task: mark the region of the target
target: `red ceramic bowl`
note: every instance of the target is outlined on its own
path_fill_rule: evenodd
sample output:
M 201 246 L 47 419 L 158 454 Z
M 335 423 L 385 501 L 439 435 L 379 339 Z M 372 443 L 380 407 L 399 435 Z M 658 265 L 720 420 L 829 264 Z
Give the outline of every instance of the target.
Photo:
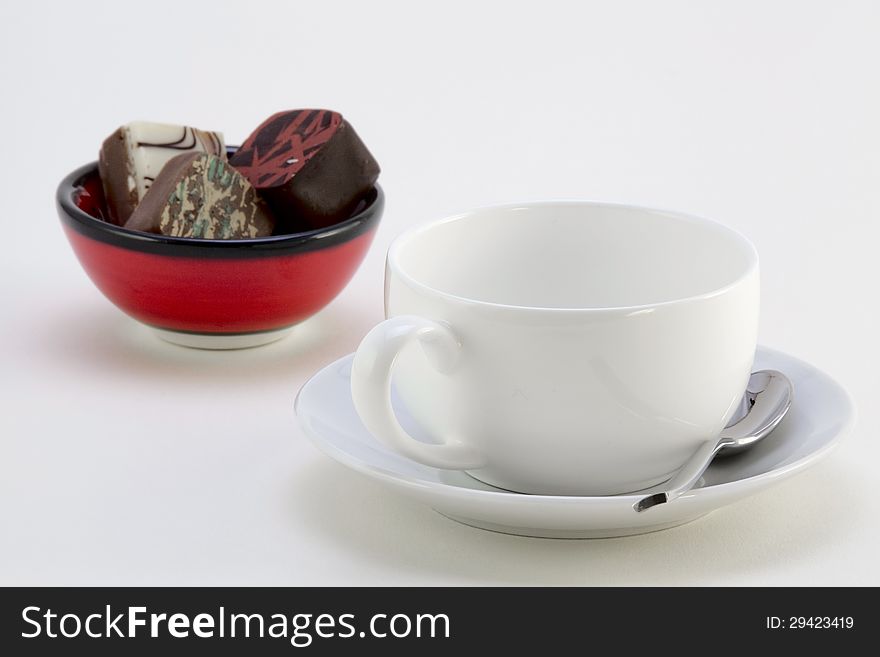
M 68 239 L 87 274 L 106 297 L 127 314 L 156 330 L 162 338 L 182 345 L 205 348 L 238 348 L 265 344 L 284 336 L 291 328 L 328 304 L 348 283 L 367 252 L 383 212 L 384 196 L 378 185 L 354 215 L 346 221 L 314 231 L 243 240 L 217 240 L 169 237 L 132 231 L 103 221 L 103 195 L 96 162 L 75 170 L 61 181 L 57 193 L 57 208 Z

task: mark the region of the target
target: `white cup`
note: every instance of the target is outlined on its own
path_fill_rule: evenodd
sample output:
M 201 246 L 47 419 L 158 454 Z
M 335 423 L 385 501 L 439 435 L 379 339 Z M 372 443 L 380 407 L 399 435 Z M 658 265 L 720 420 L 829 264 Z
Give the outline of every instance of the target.
M 653 209 L 591 202 L 544 202 L 479 209 L 420 227 L 399 236 L 389 249 L 386 268 L 386 317 L 362 341 L 351 368 L 354 405 L 369 432 L 404 456 L 433 467 L 464 470 L 479 480 L 508 490 L 546 495 L 606 495 L 637 491 L 666 481 L 704 441 L 714 440 L 732 416 L 744 392 L 753 363 L 759 314 L 758 258 L 754 247 L 735 231 L 705 219 Z M 397 392 L 416 421 L 438 442 L 422 443 L 406 433 L 395 418 L 390 401 L 392 374 Z

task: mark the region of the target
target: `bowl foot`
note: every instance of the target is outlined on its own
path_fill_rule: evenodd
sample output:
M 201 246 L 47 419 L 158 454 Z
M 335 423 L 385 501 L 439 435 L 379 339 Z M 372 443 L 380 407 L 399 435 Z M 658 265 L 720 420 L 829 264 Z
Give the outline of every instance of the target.
M 204 334 L 172 331 L 167 329 L 151 328 L 162 340 L 185 347 L 209 350 L 226 350 L 250 348 L 265 345 L 284 338 L 292 331 L 294 327 L 287 327 L 278 330 L 238 334 Z

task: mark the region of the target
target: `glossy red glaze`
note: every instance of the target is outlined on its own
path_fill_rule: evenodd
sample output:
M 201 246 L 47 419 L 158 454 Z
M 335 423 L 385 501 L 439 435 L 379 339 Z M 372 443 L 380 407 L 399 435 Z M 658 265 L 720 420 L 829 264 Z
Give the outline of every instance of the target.
M 98 176 L 89 176 L 81 181 L 76 191 L 74 199 L 76 206 L 91 216 L 102 220 L 106 220 L 107 214 L 105 207 L 106 202 L 102 186 Z
M 165 329 L 204 333 L 236 333 L 272 330 L 298 323 L 321 309 L 337 295 L 352 277 L 370 245 L 374 231 L 366 232 L 344 243 L 322 249 L 290 255 L 240 259 L 204 259 L 165 256 L 134 251 L 91 239 L 65 226 L 66 234 L 85 271 L 105 296 L 126 313 L 147 324 Z
M 57 203 L 64 230 L 85 271 L 104 295 L 122 310 L 143 323 L 166 330 L 208 334 L 241 334 L 282 329 L 302 321 L 328 304 L 351 279 L 370 246 L 384 208 L 383 192 L 377 187 L 351 218 L 325 229 L 246 240 L 206 240 L 167 237 L 133 231 L 102 221 L 105 216 L 104 197 L 95 162 L 71 173 L 59 184 Z

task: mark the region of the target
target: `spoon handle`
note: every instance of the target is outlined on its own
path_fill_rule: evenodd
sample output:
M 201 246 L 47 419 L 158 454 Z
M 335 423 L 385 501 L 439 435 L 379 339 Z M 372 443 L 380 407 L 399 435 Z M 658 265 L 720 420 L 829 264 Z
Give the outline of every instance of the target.
M 672 479 L 667 482 L 666 491 L 650 495 L 643 498 L 634 505 L 634 509 L 639 513 L 657 505 L 672 501 L 691 489 L 697 482 L 720 450 L 735 441 L 728 437 L 723 435 L 715 441 L 704 442 Z
M 708 441 L 701 445 L 674 477 L 666 483 L 666 491 L 645 496 L 632 506 L 637 513 L 676 499 L 693 487 L 718 453 L 723 449 L 727 452 L 745 450 L 774 430 L 790 407 L 793 391 L 791 383 L 785 375 L 775 370 L 759 370 L 750 376 L 745 397 L 748 406 L 745 417 L 724 429 L 716 441 Z

